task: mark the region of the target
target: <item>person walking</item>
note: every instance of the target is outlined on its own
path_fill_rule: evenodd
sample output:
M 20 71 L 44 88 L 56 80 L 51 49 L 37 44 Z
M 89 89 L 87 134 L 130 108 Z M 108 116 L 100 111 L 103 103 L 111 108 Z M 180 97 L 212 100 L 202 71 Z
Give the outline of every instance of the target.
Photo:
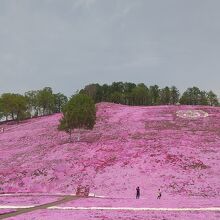
M 159 188 L 158 193 L 157 199 L 160 199 L 162 195 L 162 193 L 160 189 Z
M 139 199 L 140 197 L 140 190 L 139 185 L 136 189 L 136 199 Z

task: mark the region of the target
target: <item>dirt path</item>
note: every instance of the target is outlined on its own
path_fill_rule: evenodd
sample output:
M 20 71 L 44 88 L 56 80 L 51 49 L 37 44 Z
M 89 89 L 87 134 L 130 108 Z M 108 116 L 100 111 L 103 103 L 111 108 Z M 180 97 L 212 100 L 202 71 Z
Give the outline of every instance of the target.
M 44 209 L 48 208 L 52 206 L 56 206 L 60 204 L 62 204 L 76 199 L 79 197 L 73 196 L 65 196 L 64 198 L 57 201 L 41 205 L 35 206 L 35 207 L 19 209 L 16 211 L 4 214 L 0 214 L 0 219 L 5 219 L 10 217 L 14 217 L 18 215 L 24 214 L 30 212 L 42 209 Z

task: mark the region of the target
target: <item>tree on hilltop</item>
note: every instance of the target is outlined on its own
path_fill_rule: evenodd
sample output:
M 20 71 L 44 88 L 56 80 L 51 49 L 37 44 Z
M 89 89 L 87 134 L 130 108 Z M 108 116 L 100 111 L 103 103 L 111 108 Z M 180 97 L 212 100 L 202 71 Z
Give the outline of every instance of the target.
M 39 90 L 35 91 L 33 90 L 31 91 L 25 92 L 25 97 L 27 101 L 28 105 L 28 110 L 32 116 L 33 113 L 34 116 L 38 116 L 39 115 L 40 107 L 38 105 L 38 96 Z
M 68 99 L 65 95 L 61 93 L 56 93 L 58 94 L 54 94 L 55 102 L 55 107 L 54 112 L 57 113 L 61 112 L 63 106 L 67 103 Z
M 207 94 L 208 104 L 211 106 L 218 106 L 219 104 L 218 98 L 216 94 L 212 91 L 209 91 Z
M 132 89 L 131 95 L 133 99 L 132 102 L 133 100 L 133 105 L 148 105 L 150 101 L 149 96 L 149 89 L 142 83 L 139 84 L 135 87 Z
M 159 96 L 160 90 L 158 85 L 153 85 L 155 86 L 150 86 L 149 88 L 149 92 L 151 100 L 150 104 L 153 105 L 158 105 L 159 103 L 160 94 Z
M 48 87 L 46 87 L 44 88 L 38 92 L 37 97 L 38 106 L 42 109 L 43 115 L 53 114 L 52 113 L 54 112 L 55 104 L 55 97 L 53 93 L 52 88 Z
M 160 95 L 160 102 L 159 100 L 160 104 L 167 104 L 165 105 L 171 104 L 171 91 L 169 87 L 167 85 L 165 88 L 161 89 L 159 93 Z
M 180 94 L 179 90 L 174 86 L 173 85 L 170 89 L 170 101 L 172 105 L 173 103 L 173 105 L 178 103 L 179 102 Z
M 193 88 L 188 88 L 183 94 L 180 99 L 180 104 L 193 105 L 204 105 L 217 106 L 218 104 L 218 102 L 217 95 L 215 94 L 211 91 L 207 93 L 206 91 L 202 91 L 197 87 L 191 87 Z

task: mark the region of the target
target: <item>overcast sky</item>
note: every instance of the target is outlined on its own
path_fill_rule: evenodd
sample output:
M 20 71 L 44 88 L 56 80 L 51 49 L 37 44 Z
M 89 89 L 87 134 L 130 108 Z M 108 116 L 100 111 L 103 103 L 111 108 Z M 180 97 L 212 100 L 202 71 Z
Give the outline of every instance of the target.
M 89 83 L 96 82 L 101 84 L 119 81 L 143 82 L 147 85 L 157 84 L 161 87 L 175 85 L 182 91 L 187 88 L 194 85 L 206 90 L 213 89 L 220 97 L 220 0 L 215 0 L 0 0 L 0 93 L 7 92 L 17 92 L 22 93 L 28 90 L 39 89 L 46 86 L 51 86 L 56 93 L 60 91 L 69 96 Z

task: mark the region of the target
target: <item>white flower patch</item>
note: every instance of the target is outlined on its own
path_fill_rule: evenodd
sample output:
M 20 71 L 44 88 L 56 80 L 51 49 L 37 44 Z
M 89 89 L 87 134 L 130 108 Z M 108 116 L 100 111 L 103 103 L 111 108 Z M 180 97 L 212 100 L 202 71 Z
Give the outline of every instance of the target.
M 183 118 L 194 119 L 208 117 L 209 114 L 206 112 L 202 110 L 180 110 L 176 112 L 176 115 L 179 117 Z

